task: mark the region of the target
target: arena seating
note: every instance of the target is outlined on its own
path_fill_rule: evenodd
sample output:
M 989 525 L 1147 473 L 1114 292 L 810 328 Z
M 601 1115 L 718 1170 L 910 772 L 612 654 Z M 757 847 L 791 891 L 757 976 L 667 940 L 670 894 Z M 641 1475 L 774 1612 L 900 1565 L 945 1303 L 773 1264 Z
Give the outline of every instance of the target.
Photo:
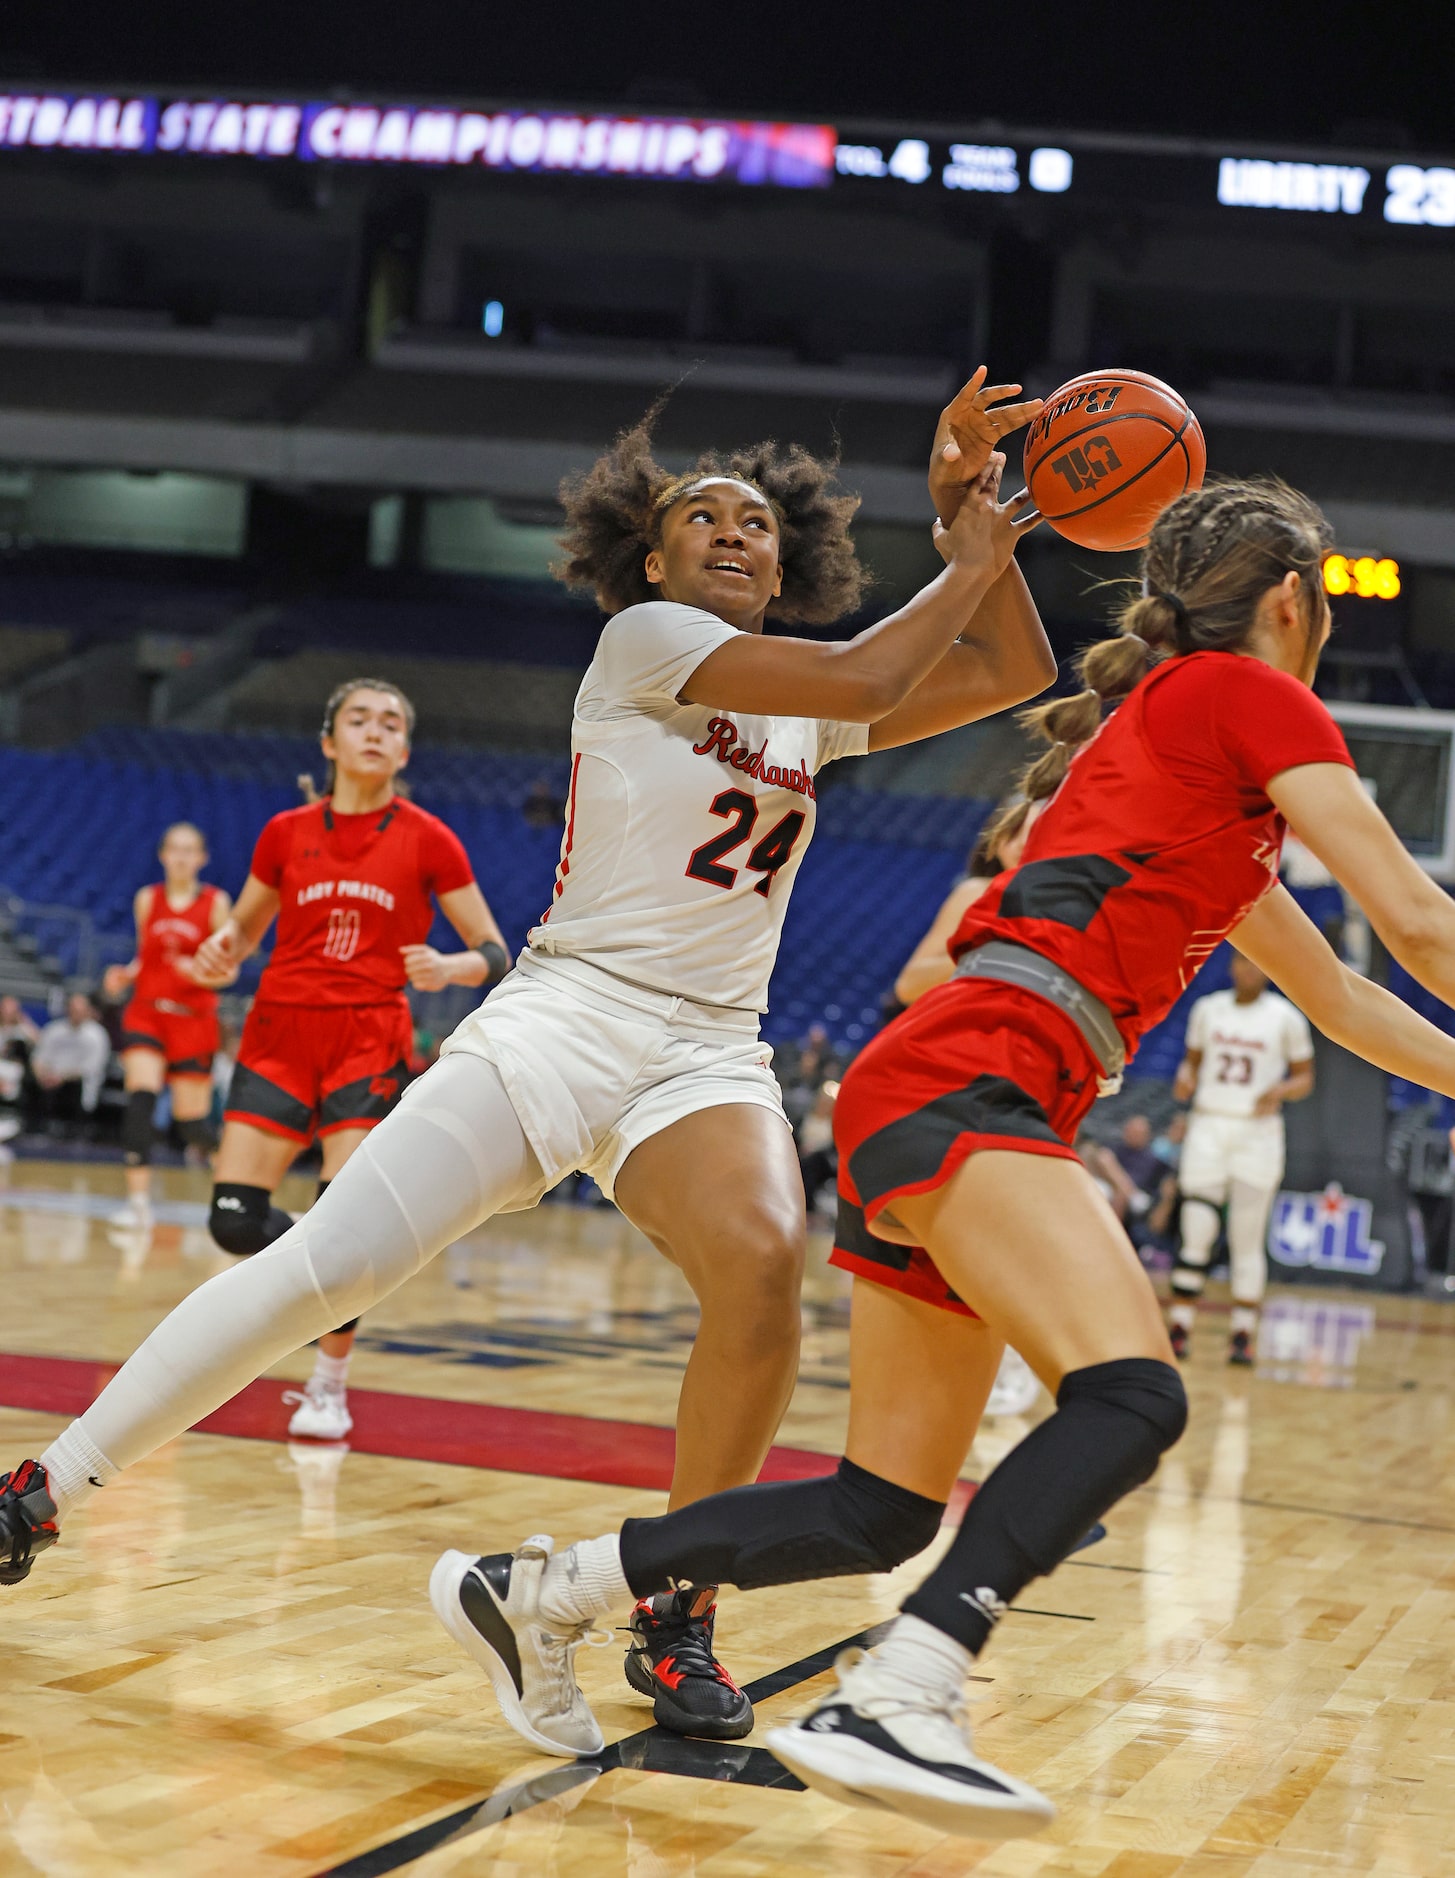
M 316 742 L 280 736 L 216 736 L 112 726 L 62 754 L 0 749 L 0 817 L 9 832 L 0 884 L 25 899 L 82 908 L 126 955 L 132 892 L 155 873 L 154 851 L 160 831 L 171 819 L 194 819 L 208 835 L 213 859 L 208 876 L 236 890 L 245 875 L 255 835 L 266 817 L 298 801 L 295 778 L 301 770 L 322 771 Z M 841 1044 L 857 1046 L 879 1022 L 881 1003 L 905 954 L 957 873 L 988 805 L 964 799 L 940 801 L 841 788 L 823 793 L 820 835 L 806 860 L 785 935 L 767 1034 L 781 1040 L 821 1017 Z M 409 773 L 417 800 L 443 815 L 462 836 L 510 943 L 517 947 L 548 901 L 559 847 L 558 829 L 529 827 L 520 810 L 531 785 L 542 777 L 563 798 L 569 775 L 565 759 L 437 747 L 421 749 Z M 36 935 L 68 972 L 76 968 L 74 930 L 61 923 Z M 105 866 L 95 861 L 104 834 Z
M 155 842 L 168 821 L 192 818 L 205 830 L 213 853 L 209 876 L 235 891 L 245 876 L 256 833 L 269 815 L 297 803 L 299 772 L 322 773 L 316 741 L 280 735 L 224 735 L 112 725 L 60 754 L 0 748 L 0 823 L 7 831 L 0 886 L 26 900 L 81 909 L 112 942 L 105 957 L 129 955 L 131 894 L 155 873 Z M 931 798 L 830 785 L 821 793 L 818 836 L 805 859 L 787 922 L 765 1032 L 772 1042 L 794 1037 L 820 1019 L 840 1045 L 854 1050 L 874 1031 L 900 965 L 958 873 L 989 804 L 969 798 Z M 559 846 L 559 830 L 529 826 L 521 811 L 532 785 L 543 779 L 563 799 L 570 774 L 567 758 L 447 746 L 424 746 L 409 768 L 415 798 L 450 822 L 463 839 L 511 947 L 518 947 L 548 902 Z M 1135 1076 L 1169 1081 L 1180 1059 L 1188 1010 L 1195 998 L 1228 982 L 1225 954 L 1218 954 L 1142 1046 L 1132 1071 Z M 76 922 L 60 919 L 31 923 L 32 934 L 68 975 L 78 968 Z M 1450 1015 L 1395 968 L 1392 987 L 1438 1022 L 1448 1024 Z M 1321 920 L 1329 888 L 1298 894 Z M 256 982 L 256 962 L 242 980 L 244 990 Z M 437 941 L 455 943 L 441 923 Z

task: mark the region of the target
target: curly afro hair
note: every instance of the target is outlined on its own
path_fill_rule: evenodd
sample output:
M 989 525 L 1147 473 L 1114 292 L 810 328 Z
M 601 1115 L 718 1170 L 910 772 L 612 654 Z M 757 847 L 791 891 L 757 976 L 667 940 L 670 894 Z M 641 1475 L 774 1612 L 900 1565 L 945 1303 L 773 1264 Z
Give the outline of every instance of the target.
M 781 446 L 770 440 L 725 456 L 713 451 L 702 454 L 685 475 L 674 475 L 653 460 L 652 433 L 666 399 L 662 399 L 584 474 L 564 480 L 559 491 L 567 522 L 560 540 L 565 557 L 552 570 L 570 587 L 591 590 L 609 615 L 658 596 L 643 572 L 646 556 L 660 544 L 663 516 L 676 500 L 706 477 L 732 477 L 750 483 L 767 498 L 779 523 L 782 591 L 768 611 L 777 620 L 821 624 L 833 622 L 856 609 L 870 576 L 857 560 L 849 525 L 859 498 L 834 489 L 836 464 L 822 462 L 798 445 Z

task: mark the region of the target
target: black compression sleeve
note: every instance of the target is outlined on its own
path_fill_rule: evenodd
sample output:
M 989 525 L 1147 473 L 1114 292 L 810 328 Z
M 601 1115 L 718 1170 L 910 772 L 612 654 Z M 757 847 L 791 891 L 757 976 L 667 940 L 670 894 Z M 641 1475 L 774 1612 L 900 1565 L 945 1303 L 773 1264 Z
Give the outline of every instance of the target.
M 491 941 L 485 941 L 475 948 L 485 960 L 487 968 L 486 984 L 493 984 L 505 976 L 510 967 L 510 961 L 506 949 L 498 943 Z
M 676 1580 L 700 1585 L 726 1583 L 745 1588 L 888 1570 L 928 1546 L 938 1530 L 945 1506 L 878 1477 L 845 1458 L 829 1478 L 748 1486 L 715 1495 L 659 1518 L 626 1520 L 621 1533 L 621 1565 L 634 1596 L 643 1597 L 668 1589 Z
M 978 1653 L 1003 1610 L 1025 1586 L 1063 1561 L 1102 1514 L 1154 1472 L 1161 1454 L 1180 1437 L 1186 1420 L 1186 1397 L 1180 1377 L 1168 1363 L 1143 1358 L 1130 1358 L 1089 1366 L 1065 1376 L 1057 1395 L 1058 1410 L 1011 1450 L 972 1499 L 957 1536 L 941 1563 L 902 1607 Z

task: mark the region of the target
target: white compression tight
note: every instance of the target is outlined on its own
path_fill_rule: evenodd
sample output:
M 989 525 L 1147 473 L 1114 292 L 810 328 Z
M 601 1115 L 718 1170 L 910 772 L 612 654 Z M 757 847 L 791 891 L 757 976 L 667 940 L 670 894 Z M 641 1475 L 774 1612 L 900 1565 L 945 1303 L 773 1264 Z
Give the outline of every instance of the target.
M 457 1053 L 444 1058 L 408 1090 L 397 1111 L 372 1132 L 309 1212 L 269 1248 L 211 1279 L 179 1304 L 129 1360 L 85 1414 L 43 1456 L 64 1514 L 111 1474 L 135 1463 L 215 1410 L 280 1358 L 374 1306 L 454 1240 L 539 1185 L 539 1169 L 495 1067 L 477 1056 Z
M 1269 1216 L 1277 1192 L 1234 1179 L 1230 1185 L 1227 1226 L 1232 1298 L 1237 1305 L 1256 1306 L 1263 1300 L 1267 1286 L 1267 1256 L 1266 1247 Z

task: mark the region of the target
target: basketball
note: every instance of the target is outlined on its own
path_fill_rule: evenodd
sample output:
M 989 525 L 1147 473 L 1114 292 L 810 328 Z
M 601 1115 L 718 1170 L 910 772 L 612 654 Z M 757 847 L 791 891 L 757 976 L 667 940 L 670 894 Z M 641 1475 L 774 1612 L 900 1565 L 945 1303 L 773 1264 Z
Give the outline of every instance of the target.
M 1024 473 L 1031 497 L 1050 526 L 1074 544 L 1101 551 L 1122 551 L 1143 547 L 1158 515 L 1183 492 L 1202 486 L 1206 467 L 1206 446 L 1198 421 L 1181 394 L 1157 378 L 1129 369 L 1079 375 L 1053 393 L 1029 430 L 1024 452 Z

